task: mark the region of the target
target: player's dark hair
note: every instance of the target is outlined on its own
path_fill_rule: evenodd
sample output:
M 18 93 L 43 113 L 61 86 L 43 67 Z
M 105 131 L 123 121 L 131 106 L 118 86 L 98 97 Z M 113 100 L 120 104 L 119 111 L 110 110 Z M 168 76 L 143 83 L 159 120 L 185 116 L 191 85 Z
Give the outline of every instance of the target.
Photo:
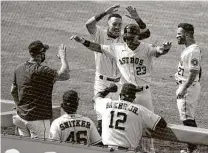
M 113 14 L 109 15 L 108 20 L 113 17 L 114 17 L 122 19 L 121 15 L 114 13 L 116 14 Z
M 185 32 L 189 33 L 193 38 L 194 32 L 194 26 L 192 24 L 186 23 L 180 23 L 178 26 L 178 28 L 182 28 L 186 31 Z

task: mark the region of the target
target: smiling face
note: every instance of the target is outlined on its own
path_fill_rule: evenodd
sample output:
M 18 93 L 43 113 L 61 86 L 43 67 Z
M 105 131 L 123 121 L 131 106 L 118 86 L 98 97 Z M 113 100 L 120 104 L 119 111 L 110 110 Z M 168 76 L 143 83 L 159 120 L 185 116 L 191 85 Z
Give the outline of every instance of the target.
M 112 35 L 116 37 L 120 36 L 121 32 L 122 24 L 122 19 L 117 17 L 111 17 L 108 21 L 108 30 Z
M 186 37 L 185 30 L 183 28 L 179 27 L 177 30 L 177 36 L 176 37 L 178 41 L 178 44 L 181 45 L 186 43 Z

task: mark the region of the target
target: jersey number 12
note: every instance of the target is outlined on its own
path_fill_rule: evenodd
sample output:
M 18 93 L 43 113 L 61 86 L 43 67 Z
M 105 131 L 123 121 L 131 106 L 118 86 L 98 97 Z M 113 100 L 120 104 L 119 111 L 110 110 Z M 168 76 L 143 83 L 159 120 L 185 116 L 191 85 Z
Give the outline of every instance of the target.
M 125 130 L 125 127 L 124 127 L 118 124 L 122 123 L 125 123 L 127 119 L 127 115 L 125 113 L 121 112 L 117 112 L 116 117 L 114 117 L 115 113 L 115 111 L 111 111 L 110 114 L 111 112 L 111 118 L 109 128 L 113 128 L 121 130 Z M 122 117 L 122 119 L 118 119 L 118 117 Z

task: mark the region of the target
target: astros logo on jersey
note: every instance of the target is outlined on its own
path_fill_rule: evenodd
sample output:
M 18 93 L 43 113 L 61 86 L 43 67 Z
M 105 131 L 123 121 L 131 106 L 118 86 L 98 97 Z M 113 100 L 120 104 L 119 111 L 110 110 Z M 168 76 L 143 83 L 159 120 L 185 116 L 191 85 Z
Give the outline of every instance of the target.
M 199 63 L 197 59 L 195 59 L 195 58 L 191 60 L 191 64 L 194 66 L 198 66 L 198 62 Z

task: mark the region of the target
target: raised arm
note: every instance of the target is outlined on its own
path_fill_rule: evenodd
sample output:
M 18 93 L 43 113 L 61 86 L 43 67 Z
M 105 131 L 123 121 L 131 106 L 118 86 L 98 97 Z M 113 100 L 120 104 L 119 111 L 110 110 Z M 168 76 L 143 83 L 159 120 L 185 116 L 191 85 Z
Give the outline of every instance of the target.
M 102 48 L 101 50 L 101 45 L 90 41 L 86 40 L 82 37 L 74 35 L 74 37 L 73 35 L 70 39 L 72 40 L 73 39 L 79 43 L 83 44 L 83 45 L 92 51 L 99 52 L 99 53 L 103 53 Z
M 70 77 L 69 72 L 70 72 L 67 60 L 66 59 L 66 46 L 62 44 L 59 46 L 59 48 L 58 55 L 57 55 L 61 61 L 61 67 L 58 71 L 58 74 L 55 80 L 58 81 L 64 81 L 69 79 Z
M 171 42 L 167 42 L 165 43 L 164 43 L 162 47 L 160 46 L 156 47 L 156 51 L 155 56 L 157 57 L 161 57 L 159 56 L 164 55 L 168 53 L 172 45 L 172 43 Z
M 146 25 L 138 14 L 136 10 L 136 8 L 134 8 L 131 6 L 127 6 L 126 8 L 130 15 L 125 15 L 128 17 L 135 20 L 139 26 L 140 28 L 140 30 L 139 39 L 142 40 L 150 37 L 150 30 L 146 28 Z
M 94 16 L 87 21 L 86 24 L 87 29 L 90 34 L 94 34 L 96 30 L 96 26 L 97 22 L 101 20 L 102 18 L 108 14 L 111 14 L 117 11 L 120 6 L 121 5 L 115 5 L 107 9 L 103 12 L 95 16 Z

